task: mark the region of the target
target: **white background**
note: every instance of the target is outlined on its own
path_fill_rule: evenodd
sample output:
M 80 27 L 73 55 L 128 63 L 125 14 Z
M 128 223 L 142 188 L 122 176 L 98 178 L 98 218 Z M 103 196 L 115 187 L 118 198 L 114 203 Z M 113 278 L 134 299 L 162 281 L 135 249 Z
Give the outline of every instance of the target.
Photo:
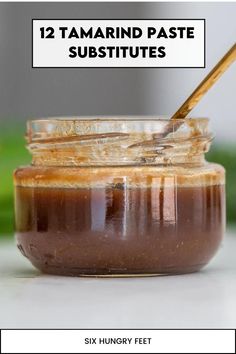
M 138 20 L 33 20 L 33 67 L 204 67 L 204 20 Z M 137 58 L 97 58 L 78 58 L 69 58 L 69 48 L 72 46 L 93 46 L 97 48 L 101 46 L 150 46 L 159 47 L 164 45 L 166 54 L 165 58 L 143 58 L 140 56 Z M 144 34 L 139 38 L 131 39 L 127 38 L 119 39 L 110 38 L 106 39 L 101 38 L 93 39 L 86 38 L 82 39 L 70 38 L 72 39 L 62 39 L 59 30 L 61 26 L 69 28 L 67 29 L 82 27 L 87 31 L 92 25 L 95 30 L 99 27 L 105 32 L 105 27 L 140 27 Z M 194 39 L 181 38 L 167 39 L 163 38 L 157 39 L 153 36 L 149 40 L 147 37 L 147 27 L 154 27 L 158 29 L 163 26 L 168 34 L 169 27 L 194 27 Z M 55 30 L 55 39 L 45 38 L 41 38 L 40 27 L 53 27 Z
M 234 330 L 195 330 L 191 331 L 185 330 L 180 331 L 176 330 L 95 330 L 78 330 L 62 331 L 58 330 L 46 331 L 41 330 L 33 331 L 23 330 L 21 331 L 18 330 L 14 331 L 2 331 L 2 353 L 56 353 L 119 353 L 123 352 L 132 353 L 234 353 L 234 337 L 235 335 Z M 132 344 L 114 344 L 110 345 L 106 344 L 102 345 L 94 344 L 89 345 L 84 343 L 87 337 L 100 338 L 132 338 Z M 134 338 L 151 338 L 151 344 L 134 344 Z

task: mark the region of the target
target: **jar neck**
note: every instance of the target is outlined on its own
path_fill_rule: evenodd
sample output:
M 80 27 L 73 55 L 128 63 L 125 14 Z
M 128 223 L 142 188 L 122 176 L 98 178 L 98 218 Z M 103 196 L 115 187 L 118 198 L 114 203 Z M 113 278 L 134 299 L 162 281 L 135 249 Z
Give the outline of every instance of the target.
M 205 163 L 205 154 L 209 149 L 210 139 L 202 138 L 184 141 L 174 141 L 170 139 L 164 139 L 164 141 L 149 140 L 135 144 L 129 145 L 126 140 L 122 141 L 113 137 L 108 143 L 95 141 L 89 143 L 77 144 L 74 140 L 72 144 L 67 142 L 57 144 L 53 143 L 40 146 L 31 147 L 32 161 L 32 165 L 53 166 L 113 166 L 117 165 L 121 166 L 134 165 L 195 165 L 199 166 Z
M 190 119 L 180 122 L 173 122 L 166 120 L 141 120 L 133 121 L 129 120 L 111 121 L 102 120 L 82 121 L 57 122 L 50 125 L 47 120 L 46 126 L 32 129 L 32 125 L 28 131 L 28 148 L 32 155 L 32 164 L 44 166 L 121 166 L 133 165 L 135 166 L 146 165 L 200 165 L 204 163 L 204 155 L 209 149 L 212 136 L 207 130 L 208 124 L 208 120 L 201 119 L 199 120 Z
M 187 159 L 182 157 L 162 158 L 150 158 L 146 159 L 141 158 L 140 160 L 136 159 L 131 161 L 127 160 L 119 160 L 115 159 L 107 161 L 103 160 L 95 160 L 79 161 L 75 158 L 68 157 L 64 156 L 63 157 L 58 155 L 54 156 L 47 156 L 47 158 L 43 155 L 38 155 L 33 157 L 31 165 L 35 166 L 56 167 L 74 167 L 78 166 L 85 167 L 92 167 L 94 166 L 99 167 L 130 166 L 176 166 L 181 165 L 194 167 L 195 166 L 203 166 L 206 160 L 203 154 L 201 155 L 195 156 Z

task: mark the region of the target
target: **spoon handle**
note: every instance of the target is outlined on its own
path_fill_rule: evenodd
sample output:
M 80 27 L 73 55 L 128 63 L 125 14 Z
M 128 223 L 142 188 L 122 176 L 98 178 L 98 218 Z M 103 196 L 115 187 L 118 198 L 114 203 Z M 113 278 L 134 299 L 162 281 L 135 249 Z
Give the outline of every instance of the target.
M 195 106 L 203 96 L 212 86 L 220 77 L 226 70 L 236 59 L 236 42 L 231 48 L 203 80 L 194 91 L 187 99 L 171 118 L 172 119 L 184 119 L 188 114 Z

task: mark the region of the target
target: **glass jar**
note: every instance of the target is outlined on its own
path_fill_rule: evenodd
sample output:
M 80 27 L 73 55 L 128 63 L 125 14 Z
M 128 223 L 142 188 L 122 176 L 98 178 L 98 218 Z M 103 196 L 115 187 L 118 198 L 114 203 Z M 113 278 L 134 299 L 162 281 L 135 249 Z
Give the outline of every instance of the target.
M 29 121 L 27 133 L 28 148 L 32 155 L 32 165 L 17 169 L 14 174 L 15 188 L 15 203 L 16 237 L 19 249 L 37 268 L 46 273 L 80 276 L 130 276 L 187 273 L 197 271 L 209 262 L 216 252 L 222 240 L 225 220 L 224 181 L 224 168 L 216 164 L 205 161 L 204 153 L 208 151 L 212 136 L 208 129 L 208 120 L 203 118 L 172 121 L 166 119 L 150 118 L 143 119 L 115 118 L 109 119 L 53 119 Z

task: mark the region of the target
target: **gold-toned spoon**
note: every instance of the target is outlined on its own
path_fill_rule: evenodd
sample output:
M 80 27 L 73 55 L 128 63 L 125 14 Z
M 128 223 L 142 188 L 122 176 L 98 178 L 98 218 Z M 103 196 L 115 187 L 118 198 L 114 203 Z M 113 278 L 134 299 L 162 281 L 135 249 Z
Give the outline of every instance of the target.
M 183 121 L 192 109 L 193 109 L 203 96 L 213 85 L 220 77 L 226 70 L 236 59 L 236 42 L 230 49 L 203 80 L 193 92 L 181 106 L 174 114 L 171 118 L 171 122 L 167 124 L 164 131 L 161 135 L 162 138 L 169 134 L 169 133 L 174 131 L 178 129 L 183 123 Z M 173 124 L 173 120 L 176 120 L 175 124 Z M 179 118 L 181 121 L 178 122 Z
M 226 70 L 236 59 L 236 42 L 231 48 L 204 79 L 176 112 L 170 119 L 184 119 L 200 100 L 203 96 L 213 85 L 220 77 Z

